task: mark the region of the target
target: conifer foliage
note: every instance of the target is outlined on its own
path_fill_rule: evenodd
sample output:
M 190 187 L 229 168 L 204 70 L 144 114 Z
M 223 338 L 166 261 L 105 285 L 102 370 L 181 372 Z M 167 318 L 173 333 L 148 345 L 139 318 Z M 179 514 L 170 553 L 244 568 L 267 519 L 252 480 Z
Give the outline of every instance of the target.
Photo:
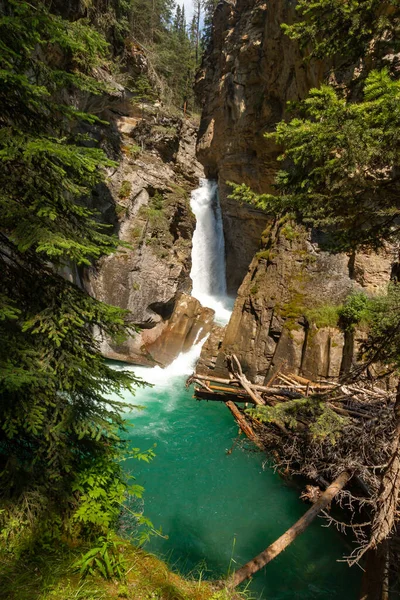
M 400 6 L 399 0 L 349 0 L 344 2 L 340 0 L 298 0 L 296 7 L 299 18 L 294 24 L 283 24 L 283 30 L 293 39 L 299 40 L 302 47 L 306 50 L 308 58 L 314 57 L 323 58 L 329 56 L 340 56 L 349 59 L 359 59 L 370 53 L 382 56 L 382 50 L 396 43 L 396 33 L 399 23 L 399 15 L 397 10 Z
M 275 138 L 285 149 L 282 158 L 288 166 L 277 175 L 277 186 L 280 192 L 279 196 L 269 195 L 256 199 L 258 205 L 271 211 L 292 212 L 298 215 L 306 222 L 331 232 L 335 249 L 347 250 L 361 246 L 378 247 L 386 241 L 398 239 L 400 234 L 399 224 L 400 208 L 399 200 L 400 184 L 397 173 L 400 155 L 400 82 L 392 78 L 388 69 L 372 71 L 365 80 L 361 102 L 351 102 L 331 86 L 325 85 L 311 91 L 309 97 L 297 107 L 297 116 L 288 122 L 280 122 L 275 133 L 266 137 Z
M 5 0 L 0 6 L 0 359 L 0 492 L 2 536 L 10 536 L 13 525 L 12 514 L 20 510 L 18 524 L 39 536 L 54 535 L 73 529 L 94 534 L 105 530 L 115 519 L 128 488 L 118 459 L 121 447 L 120 431 L 123 426 L 120 403 L 104 397 L 139 383 L 130 373 L 114 371 L 104 363 L 93 335 L 94 329 L 113 337 L 126 334 L 125 313 L 119 309 L 98 302 L 58 273 L 72 265 L 88 265 L 99 256 L 117 250 L 117 240 L 107 234 L 95 215 L 85 207 L 84 199 L 101 179 L 101 169 L 111 164 L 88 134 L 79 133 L 79 125 L 95 122 L 96 118 L 75 109 L 70 99 L 75 95 L 100 93 L 103 89 L 92 76 L 93 69 L 106 59 L 107 45 L 102 36 L 82 22 L 70 22 L 50 13 L 41 0 Z
M 400 213 L 398 168 L 400 156 L 400 114 L 399 110 L 400 88 L 396 51 L 400 22 L 400 4 L 396 1 L 342 2 L 338 0 L 319 0 L 315 3 L 299 2 L 298 11 L 305 19 L 283 27 L 290 38 L 313 43 L 308 56 L 335 57 L 338 64 L 346 67 L 358 60 L 361 67 L 358 76 L 345 87 L 326 83 L 317 89 L 313 89 L 305 100 L 291 107 L 296 114 L 292 119 L 278 124 L 275 132 L 265 136 L 274 139 L 284 148 L 281 157 L 284 167 L 278 174 L 276 181 L 277 194 L 257 196 L 244 186 L 235 187 L 234 196 L 253 203 L 274 213 L 291 212 L 307 223 L 330 230 L 335 248 L 346 251 L 362 246 L 377 247 L 388 240 L 398 239 L 400 233 L 398 221 Z

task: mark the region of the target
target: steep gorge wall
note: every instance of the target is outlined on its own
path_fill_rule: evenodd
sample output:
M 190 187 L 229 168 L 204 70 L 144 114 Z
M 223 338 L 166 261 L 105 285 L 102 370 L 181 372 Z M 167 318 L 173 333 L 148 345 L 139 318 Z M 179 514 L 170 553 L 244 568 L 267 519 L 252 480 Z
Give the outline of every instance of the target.
M 198 369 L 205 373 L 212 368 L 222 375 L 225 369 L 225 354 L 235 351 L 248 374 L 259 383 L 268 379 L 276 368 L 283 368 L 312 377 L 331 377 L 348 368 L 354 352 L 354 340 L 335 327 L 310 327 L 305 316 L 308 308 L 330 304 L 339 304 L 353 291 L 362 290 L 372 293 L 382 290 L 390 279 L 393 266 L 398 260 L 398 249 L 388 248 L 380 254 L 332 255 L 322 251 L 318 234 L 298 227 L 269 222 L 267 216 L 237 205 L 227 198 L 228 192 L 226 181 L 245 183 L 258 192 L 270 192 L 278 166 L 279 149 L 273 142 L 264 140 L 263 133 L 274 130 L 276 123 L 286 116 L 286 103 L 304 98 L 311 87 L 316 86 L 322 81 L 329 67 L 321 62 L 303 62 L 298 46 L 283 34 L 280 23 L 293 21 L 296 2 L 285 0 L 237 0 L 237 2 L 220 2 L 216 10 L 212 42 L 197 78 L 197 92 L 203 103 L 203 112 L 197 147 L 198 156 L 208 174 L 218 178 L 225 226 L 228 277 L 233 289 L 238 279 L 243 279 L 227 330 L 216 329 L 204 347 Z M 253 257 L 257 246 L 260 251 Z
M 130 245 L 102 259 L 86 273 L 85 286 L 95 297 L 107 303 L 129 310 L 129 318 L 132 323 L 141 328 L 141 332 L 118 344 L 102 339 L 102 352 L 107 357 L 145 365 L 168 364 L 182 351 L 189 349 L 199 332 L 205 335 L 212 327 L 213 311 L 202 307 L 199 302 L 190 296 L 191 244 L 195 221 L 189 205 L 190 192 L 203 174 L 201 166 L 195 159 L 196 128 L 190 121 L 159 115 L 151 107 L 147 107 L 147 114 L 124 107 L 125 114 L 114 113 L 108 115 L 110 127 L 102 141 L 103 146 L 112 146 L 118 155 L 118 167 L 110 170 L 105 185 L 99 186 L 92 199 L 94 205 L 113 226 L 121 242 Z
M 212 42 L 197 76 L 196 90 L 203 108 L 197 148 L 197 155 L 209 176 L 218 177 L 226 238 L 228 291 L 235 292 L 243 279 L 255 251 L 259 246 L 260 236 L 267 222 L 266 216 L 259 211 L 246 207 L 242 207 L 228 198 L 229 190 L 225 182 L 246 183 L 258 192 L 270 191 L 276 171 L 276 160 L 279 150 L 273 143 L 264 141 L 263 133 L 273 130 L 274 126 L 284 115 L 287 101 L 297 100 L 305 96 L 308 90 L 321 79 L 324 66 L 316 63 L 304 67 L 298 47 L 283 35 L 280 24 L 293 18 L 294 2 L 285 0 L 258 1 L 254 0 L 239 0 L 235 3 L 223 1 L 218 4 L 215 15 Z
M 112 342 L 108 339 L 100 339 L 102 353 L 108 358 L 152 366 L 156 364 L 167 365 L 182 351 L 190 348 L 194 340 L 210 332 L 214 311 L 202 307 L 198 301 L 190 296 L 192 285 L 190 278 L 192 239 L 196 221 L 190 207 L 190 192 L 205 174 L 195 155 L 197 127 L 193 120 L 169 115 L 157 103 L 140 106 L 131 102 L 132 94 L 105 69 L 98 69 L 96 76 L 108 84 L 108 92 L 97 96 L 81 93 L 72 99 L 78 108 L 97 115 L 107 124 L 90 125 L 85 132 L 94 137 L 110 158 L 116 161 L 115 167 L 109 167 L 105 181 L 95 188 L 88 202 L 90 207 L 101 214 L 101 220 L 109 225 L 110 229 L 125 245 L 112 255 L 103 257 L 91 268 L 79 273 L 75 269 L 65 275 L 84 286 L 91 295 L 106 303 L 128 310 L 130 323 L 141 328 L 140 333 L 132 334 L 123 342 Z M 147 72 L 147 61 L 144 52 L 138 50 L 131 71 L 131 76 Z

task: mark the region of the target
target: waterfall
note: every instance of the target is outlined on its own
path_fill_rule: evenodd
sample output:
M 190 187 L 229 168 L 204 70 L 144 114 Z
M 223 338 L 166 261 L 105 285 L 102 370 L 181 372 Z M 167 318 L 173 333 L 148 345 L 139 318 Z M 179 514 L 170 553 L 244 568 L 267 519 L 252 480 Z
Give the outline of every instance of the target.
M 192 296 L 198 299 L 203 306 L 214 309 L 216 322 L 227 323 L 231 314 L 229 299 L 226 294 L 225 247 L 221 209 L 219 203 L 217 182 L 205 179 L 201 179 L 199 188 L 192 192 L 190 205 L 196 218 L 196 225 L 192 242 L 192 267 L 190 275 L 193 283 Z
M 215 321 L 225 325 L 230 319 L 233 301 L 226 294 L 225 249 L 222 216 L 218 196 L 217 182 L 205 179 L 201 179 L 200 187 L 193 191 L 191 197 L 191 208 L 197 220 L 192 242 L 192 267 L 190 275 L 193 283 L 192 296 L 198 299 L 204 307 L 212 308 L 215 312 Z M 152 368 L 114 365 L 113 368 L 120 369 L 132 370 L 146 381 L 160 387 L 166 388 L 175 385 L 177 378 L 191 374 L 199 357 L 206 337 L 199 342 L 200 330 L 192 347 L 189 351 L 182 353 L 166 368 L 156 366 Z M 149 395 L 149 390 L 138 390 L 137 396 L 141 397 Z

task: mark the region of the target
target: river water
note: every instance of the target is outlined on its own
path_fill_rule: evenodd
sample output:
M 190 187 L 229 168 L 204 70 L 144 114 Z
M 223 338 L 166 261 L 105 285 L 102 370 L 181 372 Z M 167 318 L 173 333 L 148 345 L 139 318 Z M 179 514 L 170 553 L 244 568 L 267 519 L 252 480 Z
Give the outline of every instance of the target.
M 265 456 L 258 451 L 246 449 L 240 444 L 233 445 L 237 437 L 237 426 L 227 408 L 219 402 L 197 402 L 185 387 L 185 380 L 192 372 L 201 348 L 198 344 L 189 352 L 178 357 L 169 367 L 148 369 L 121 365 L 115 367 L 132 369 L 155 387 L 137 391 L 135 398 L 126 393 L 124 400 L 133 405 L 127 419 L 134 425 L 130 436 L 131 444 L 144 450 L 155 445 L 156 458 L 149 464 L 133 461 L 126 467 L 134 472 L 138 482 L 145 487 L 144 512 L 166 537 L 154 536 L 146 547 L 186 574 L 199 574 L 209 579 L 218 578 L 247 562 L 288 529 L 309 508 L 300 501 L 298 488 L 280 478 L 265 462 Z M 249 587 L 255 598 L 274 600 L 355 600 L 358 596 L 360 572 L 336 561 L 352 549 L 334 529 L 323 528 L 323 519 L 317 519 L 289 548 L 255 576 Z M 192 264 L 193 295 L 216 312 L 216 320 L 223 324 L 229 320 L 231 301 L 226 295 L 224 235 L 216 183 L 203 179 L 199 188 L 192 193 L 191 206 L 197 221 L 193 241 Z M 146 407 L 141 412 L 133 407 L 135 403 Z
M 145 405 L 143 412 L 132 409 L 127 418 L 135 425 L 130 435 L 132 446 L 146 449 L 156 444 L 156 456 L 150 464 L 133 461 L 127 465 L 145 488 L 144 513 L 169 538 L 153 537 L 146 547 L 185 574 L 196 573 L 206 565 L 204 577 L 214 579 L 247 562 L 282 534 L 308 509 L 299 499 L 299 489 L 281 479 L 269 466 L 263 466 L 266 457 L 259 452 L 246 450 L 236 445 L 231 454 L 227 454 L 237 436 L 237 427 L 228 409 L 220 402 L 197 402 L 184 386 L 185 378 L 191 373 L 198 348 L 177 359 L 167 370 L 136 368 L 135 372 L 155 384 L 154 388 L 139 391 L 134 398 L 127 394 L 124 401 Z M 317 519 L 304 534 L 254 578 L 249 587 L 255 598 L 274 600 L 357 600 L 361 573 L 356 568 L 350 569 L 344 564 L 336 561 L 351 550 L 336 530 L 323 527 L 323 519 Z

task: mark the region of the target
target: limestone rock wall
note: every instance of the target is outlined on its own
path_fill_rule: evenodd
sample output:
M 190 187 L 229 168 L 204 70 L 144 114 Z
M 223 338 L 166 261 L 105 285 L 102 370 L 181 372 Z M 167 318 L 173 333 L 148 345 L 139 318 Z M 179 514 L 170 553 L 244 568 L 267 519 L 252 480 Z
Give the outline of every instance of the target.
M 350 293 L 360 291 L 370 294 L 381 292 L 390 278 L 393 264 L 397 258 L 397 252 L 391 247 L 378 254 L 360 254 L 350 257 L 344 254 L 329 254 L 323 251 L 312 233 L 300 227 L 276 224 L 271 234 L 272 242 L 270 249 L 257 253 L 239 290 L 230 322 L 225 329 L 216 328 L 203 350 L 197 370 L 204 374 L 211 372 L 226 377 L 225 355 L 234 353 L 238 356 L 246 373 L 256 383 L 265 383 L 279 368 L 312 378 L 334 378 L 348 369 L 352 362 L 354 351 L 362 332 L 357 332 L 353 335 L 338 328 L 334 322 L 331 326 L 324 326 L 317 320 L 313 321 L 308 314 L 316 309 L 324 310 L 341 304 Z
M 284 36 L 280 24 L 293 18 L 295 2 L 286 0 L 238 0 L 234 2 L 221 1 L 216 9 L 212 42 L 197 76 L 196 91 L 203 109 L 196 154 L 209 176 L 218 177 L 225 230 L 226 244 L 228 289 L 231 293 L 236 291 L 259 244 L 260 235 L 265 227 L 265 216 L 259 212 L 241 207 L 227 198 L 229 190 L 225 182 L 246 183 L 259 192 L 270 191 L 277 167 L 276 159 L 279 152 L 277 147 L 264 139 L 263 134 L 273 130 L 274 126 L 284 115 L 287 101 L 296 100 L 305 96 L 308 90 L 320 80 L 326 66 L 316 62 L 304 67 L 297 45 Z
M 108 128 L 99 128 L 97 134 L 100 142 L 110 156 L 118 160 L 118 167 L 109 169 L 106 181 L 95 190 L 91 200 L 92 208 L 99 210 L 122 242 L 128 244 L 112 255 L 103 258 L 91 269 L 85 273 L 85 287 L 97 298 L 107 303 L 129 310 L 131 322 L 143 330 L 122 344 L 115 345 L 108 340 L 101 340 L 102 351 L 106 357 L 147 365 L 170 363 L 182 349 L 186 349 L 196 334 L 206 335 L 212 327 L 211 311 L 202 308 L 197 301 L 188 297 L 192 284 L 190 277 L 192 237 L 195 226 L 195 220 L 190 208 L 190 193 L 205 172 L 195 158 L 196 126 L 189 120 L 159 114 L 158 109 L 150 106 L 135 110 L 126 98 L 121 98 L 100 114 L 109 122 Z

